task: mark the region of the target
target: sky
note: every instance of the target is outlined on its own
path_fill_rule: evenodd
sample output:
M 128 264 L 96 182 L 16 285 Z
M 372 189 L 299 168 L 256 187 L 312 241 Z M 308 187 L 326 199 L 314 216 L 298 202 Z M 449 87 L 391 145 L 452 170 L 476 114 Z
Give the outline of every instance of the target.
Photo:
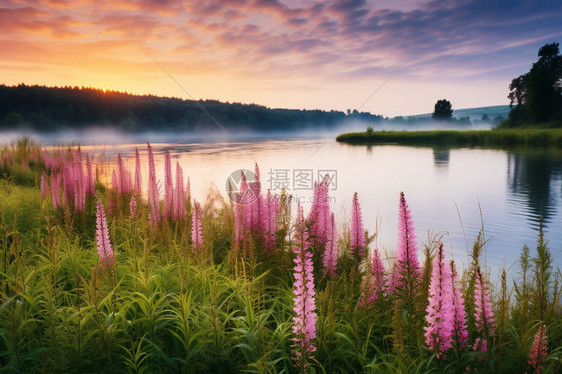
M 342 110 L 352 109 L 390 116 L 429 113 L 438 99 L 449 99 L 454 109 L 509 104 L 507 97 L 510 80 L 527 72 L 537 57 L 537 51 L 543 44 L 562 41 L 562 0 L 459 0 L 437 1 L 401 0 L 386 1 L 346 0 L 337 1 L 291 0 L 213 0 L 191 1 L 157 0 L 0 0 L 0 83 L 11 85 L 22 83 L 55 86 L 80 86 L 189 99 L 215 99 L 223 101 L 260 104 L 275 108 Z

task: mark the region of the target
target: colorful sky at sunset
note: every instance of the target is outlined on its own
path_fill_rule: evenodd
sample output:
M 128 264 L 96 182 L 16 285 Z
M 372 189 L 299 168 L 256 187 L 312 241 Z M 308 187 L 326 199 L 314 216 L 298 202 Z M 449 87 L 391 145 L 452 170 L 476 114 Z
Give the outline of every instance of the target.
M 507 104 L 508 85 L 511 79 L 527 71 L 536 59 L 538 48 L 546 43 L 562 41 L 562 1 L 513 0 L 385 1 L 346 0 L 341 1 L 289 0 L 226 1 L 122 0 L 1 0 L 0 5 L 0 83 L 87 86 L 145 94 L 262 104 L 271 107 L 344 110 L 357 108 L 386 116 L 431 112 L 437 99 L 448 98 L 456 108 Z M 184 92 L 174 79 L 190 94 Z M 378 89 L 377 94 L 364 103 Z

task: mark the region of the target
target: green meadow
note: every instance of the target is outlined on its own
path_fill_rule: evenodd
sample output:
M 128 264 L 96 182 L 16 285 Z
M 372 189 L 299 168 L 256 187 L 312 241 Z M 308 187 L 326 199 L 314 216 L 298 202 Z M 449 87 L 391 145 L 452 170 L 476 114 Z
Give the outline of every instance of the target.
M 467 147 L 562 147 L 562 129 L 495 129 L 491 130 L 473 130 L 469 131 L 455 130 L 409 131 L 370 131 L 355 133 L 348 133 L 339 135 L 336 140 L 343 143 L 368 145 L 373 144 L 392 144 L 415 145 Z

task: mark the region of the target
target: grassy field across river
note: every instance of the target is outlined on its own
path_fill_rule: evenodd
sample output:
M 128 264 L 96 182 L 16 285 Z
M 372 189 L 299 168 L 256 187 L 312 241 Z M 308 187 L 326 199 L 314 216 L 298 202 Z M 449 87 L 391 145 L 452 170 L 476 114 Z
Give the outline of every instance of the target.
M 562 147 L 562 129 L 494 129 L 490 130 L 472 130 L 468 131 L 446 130 L 418 131 L 369 131 L 357 133 L 347 133 L 339 135 L 336 140 L 343 143 L 371 145 L 376 144 L 432 145 L 469 146 L 503 147 L 510 146 L 551 146 Z

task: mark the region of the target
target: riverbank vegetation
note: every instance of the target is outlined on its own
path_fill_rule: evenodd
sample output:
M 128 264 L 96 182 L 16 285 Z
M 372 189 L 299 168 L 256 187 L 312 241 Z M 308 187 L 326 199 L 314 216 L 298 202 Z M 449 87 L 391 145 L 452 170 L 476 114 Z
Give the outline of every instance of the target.
M 335 139 L 339 142 L 353 144 L 392 144 L 438 146 L 485 147 L 550 147 L 562 147 L 562 129 L 501 129 L 464 131 L 448 130 L 420 131 L 373 131 L 369 128 L 366 132 L 341 134 Z
M 387 252 L 372 246 L 374 236 L 363 228 L 362 211 L 374 208 L 362 206 L 356 193 L 352 201 L 350 222 L 336 223 L 329 202 L 328 179 L 317 183 L 309 213 L 289 204 L 286 194 L 276 197 L 262 191 L 258 165 L 254 181 L 243 175 L 239 186 L 231 186 L 228 199 L 213 191 L 202 201 L 194 200 L 180 165 L 172 166 L 170 153 L 165 154 L 163 183 L 156 180 L 154 156 L 149 145 L 128 163 L 119 156 L 112 165 L 96 162 L 77 147 L 46 150 L 26 140 L 0 147 L 0 373 L 164 372 L 207 373 L 257 372 L 261 373 L 348 372 L 354 373 L 417 372 L 490 372 L 505 373 L 558 372 L 562 357 L 561 275 L 541 230 L 534 251 L 523 247 L 514 284 L 508 284 L 504 268 L 500 285 L 490 284 L 482 251 L 486 240 L 481 233 L 475 240 L 467 267 L 459 273 L 454 260 L 443 248 L 438 234 L 421 243 L 414 236 L 414 215 L 409 209 L 404 194 L 396 195 L 399 214 L 397 247 Z M 141 174 L 140 161 L 148 159 L 148 175 Z

